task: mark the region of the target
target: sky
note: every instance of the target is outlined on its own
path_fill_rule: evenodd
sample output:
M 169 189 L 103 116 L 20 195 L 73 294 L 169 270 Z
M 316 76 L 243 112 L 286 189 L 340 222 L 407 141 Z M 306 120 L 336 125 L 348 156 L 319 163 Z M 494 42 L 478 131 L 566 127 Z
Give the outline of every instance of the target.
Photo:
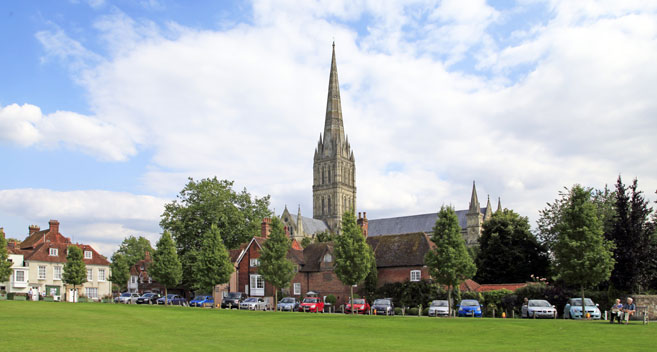
M 165 204 L 175 199 L 189 177 L 229 179 L 258 197 L 271 195 L 271 206 L 279 215 L 285 206 L 312 217 L 312 159 L 323 125 L 333 40 L 335 44 L 345 129 L 356 158 L 357 211 L 366 211 L 369 219 L 435 212 L 443 205 L 467 208 L 474 179 L 482 207 L 488 196 L 535 222 L 541 209 L 563 189 L 577 183 L 596 188 L 613 185 L 619 175 L 629 184 L 635 176 L 649 201 L 657 199 L 657 98 L 657 1 L 528 0 L 357 1 L 223 1 L 123 0 L 27 1 L 9 0 L 0 2 L 0 225 L 9 237 L 24 238 L 31 223 L 47 228 L 49 219 L 59 219 L 61 232 L 75 241 L 90 244 L 109 257 L 126 235 L 143 235 L 154 243 L 161 232 L 159 221 Z

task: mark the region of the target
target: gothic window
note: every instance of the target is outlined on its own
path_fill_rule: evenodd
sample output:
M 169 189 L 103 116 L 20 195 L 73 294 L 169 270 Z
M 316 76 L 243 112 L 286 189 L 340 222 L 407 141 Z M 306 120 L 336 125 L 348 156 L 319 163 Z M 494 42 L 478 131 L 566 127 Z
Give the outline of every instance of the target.
M 331 210 L 332 212 L 331 207 L 331 199 L 329 195 L 328 200 L 328 213 L 330 214 L 332 213 Z
M 331 183 L 331 168 L 332 167 L 328 166 L 328 183 Z
M 326 168 L 322 167 L 322 173 L 321 184 L 324 184 L 325 182 L 325 169 Z
M 322 197 L 321 204 L 321 210 L 322 208 L 321 213 L 322 215 L 325 214 L 325 201 L 324 197 Z

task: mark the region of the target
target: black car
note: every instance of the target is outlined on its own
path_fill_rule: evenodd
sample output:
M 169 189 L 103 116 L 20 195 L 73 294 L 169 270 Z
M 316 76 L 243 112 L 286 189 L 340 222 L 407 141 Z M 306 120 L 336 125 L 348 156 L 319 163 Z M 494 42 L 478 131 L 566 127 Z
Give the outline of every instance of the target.
M 243 300 L 247 298 L 246 294 L 242 292 L 229 292 L 222 300 L 221 304 L 221 308 L 234 308 L 239 309 L 240 304 Z
M 157 299 L 161 298 L 162 297 L 159 293 L 155 293 L 150 292 L 146 293 L 145 293 L 136 300 L 137 305 L 138 304 L 157 304 Z
M 374 301 L 371 307 L 373 311 L 374 314 L 379 315 L 394 315 L 394 306 L 392 302 L 392 299 L 388 298 L 383 298 L 385 299 L 378 299 Z

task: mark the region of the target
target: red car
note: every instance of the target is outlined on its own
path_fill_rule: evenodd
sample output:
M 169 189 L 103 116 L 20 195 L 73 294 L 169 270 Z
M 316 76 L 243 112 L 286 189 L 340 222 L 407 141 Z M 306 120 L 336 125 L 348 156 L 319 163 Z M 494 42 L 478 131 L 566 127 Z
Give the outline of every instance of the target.
M 354 308 L 354 312 L 358 314 L 365 314 L 370 310 L 370 306 L 367 302 L 366 299 L 358 298 L 354 298 L 354 302 L 353 306 Z M 352 303 L 348 303 L 345 309 L 345 313 L 350 314 L 351 314 L 352 307 Z
M 317 297 L 305 297 L 299 307 L 300 312 L 301 311 L 312 312 L 323 312 L 324 308 L 324 303 L 321 298 Z

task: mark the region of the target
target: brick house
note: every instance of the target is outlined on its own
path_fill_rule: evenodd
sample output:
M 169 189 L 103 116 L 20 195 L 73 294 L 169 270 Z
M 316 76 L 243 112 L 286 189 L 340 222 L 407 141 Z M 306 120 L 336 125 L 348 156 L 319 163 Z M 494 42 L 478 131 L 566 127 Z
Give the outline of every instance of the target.
M 164 286 L 152 280 L 152 279 L 148 272 L 148 269 L 152 262 L 152 258 L 150 252 L 146 251 L 144 259 L 137 261 L 134 265 L 130 267 L 130 278 L 127 285 L 128 292 L 141 294 L 148 292 L 164 293 Z

